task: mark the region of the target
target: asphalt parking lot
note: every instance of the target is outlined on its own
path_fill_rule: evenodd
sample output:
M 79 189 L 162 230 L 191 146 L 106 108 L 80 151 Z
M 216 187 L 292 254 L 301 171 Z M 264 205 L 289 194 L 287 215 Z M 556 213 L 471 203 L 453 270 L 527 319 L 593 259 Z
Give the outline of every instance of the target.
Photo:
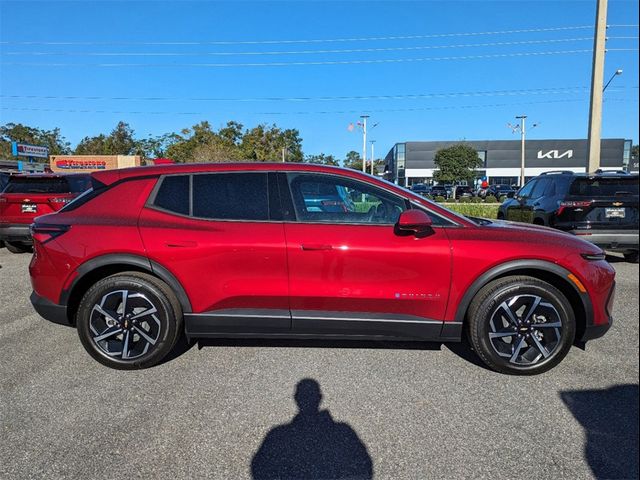
M 509 377 L 483 369 L 464 346 L 413 345 L 389 343 L 351 343 L 221 342 L 193 347 L 165 363 L 145 371 L 126 372 L 110 370 L 93 361 L 83 350 L 74 329 L 47 323 L 29 305 L 30 288 L 27 267 L 31 255 L 14 255 L 0 248 L 0 478 L 250 478 L 254 477 L 373 478 L 626 478 L 638 476 L 638 266 L 616 261 L 618 288 L 614 327 L 604 338 L 590 343 L 585 351 L 574 348 L 559 368 L 533 378 Z

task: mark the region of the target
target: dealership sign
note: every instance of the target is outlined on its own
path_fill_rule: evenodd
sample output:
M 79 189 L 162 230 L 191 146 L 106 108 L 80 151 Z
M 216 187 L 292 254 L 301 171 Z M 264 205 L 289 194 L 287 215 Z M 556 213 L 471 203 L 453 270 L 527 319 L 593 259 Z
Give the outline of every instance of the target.
M 35 157 L 44 158 L 48 158 L 49 154 L 49 150 L 48 147 L 15 142 L 12 142 L 12 152 L 13 156 Z
M 543 158 L 552 159 L 559 159 L 564 157 L 571 158 L 573 157 L 573 150 L 569 149 L 561 153 L 559 150 L 550 150 L 545 152 L 539 149 L 537 157 L 539 159 L 545 159 Z

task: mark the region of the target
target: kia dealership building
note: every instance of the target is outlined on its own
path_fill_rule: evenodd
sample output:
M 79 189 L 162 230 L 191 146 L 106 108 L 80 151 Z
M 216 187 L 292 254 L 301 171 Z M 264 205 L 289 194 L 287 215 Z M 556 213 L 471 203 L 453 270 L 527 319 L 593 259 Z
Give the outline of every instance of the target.
M 416 183 L 431 183 L 435 167 L 434 158 L 437 151 L 460 143 L 468 144 L 477 150 L 483 166 L 478 170 L 478 177 L 486 176 L 491 184 L 518 184 L 521 164 L 521 141 L 514 140 L 462 141 L 424 141 L 396 143 L 385 157 L 385 166 L 386 178 L 404 186 L 409 186 Z M 587 162 L 587 140 L 564 140 L 527 140 L 525 152 L 526 166 L 525 176 L 527 180 L 546 171 L 555 170 L 567 170 L 584 173 Z M 603 139 L 601 145 L 601 169 L 606 170 L 626 170 L 638 173 L 638 161 L 632 162 L 631 157 L 632 140 L 622 139 Z

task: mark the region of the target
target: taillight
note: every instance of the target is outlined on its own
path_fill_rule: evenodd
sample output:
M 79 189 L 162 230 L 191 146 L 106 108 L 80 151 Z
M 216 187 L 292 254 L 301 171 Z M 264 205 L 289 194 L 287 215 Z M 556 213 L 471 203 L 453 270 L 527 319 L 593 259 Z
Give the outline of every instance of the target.
M 39 243 L 44 244 L 63 234 L 69 230 L 71 226 L 65 225 L 41 224 L 34 223 L 30 226 L 30 230 L 33 240 Z
M 567 208 L 585 208 L 591 206 L 592 202 L 593 201 L 563 201 L 558 203 L 559 207 L 557 211 L 558 216 L 559 215 Z

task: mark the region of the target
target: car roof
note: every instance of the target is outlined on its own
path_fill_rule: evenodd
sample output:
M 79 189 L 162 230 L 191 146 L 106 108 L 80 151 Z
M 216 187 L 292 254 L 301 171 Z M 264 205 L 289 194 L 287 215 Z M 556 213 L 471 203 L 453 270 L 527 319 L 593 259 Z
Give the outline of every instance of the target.
M 353 169 L 315 164 L 301 163 L 251 162 L 231 162 L 227 163 L 191 163 L 167 165 L 154 165 L 92 172 L 92 176 L 97 180 L 107 185 L 126 178 L 182 174 L 245 171 L 266 172 L 289 171 L 328 173 L 357 177 L 365 176 L 371 178 L 376 178 L 364 173 Z

